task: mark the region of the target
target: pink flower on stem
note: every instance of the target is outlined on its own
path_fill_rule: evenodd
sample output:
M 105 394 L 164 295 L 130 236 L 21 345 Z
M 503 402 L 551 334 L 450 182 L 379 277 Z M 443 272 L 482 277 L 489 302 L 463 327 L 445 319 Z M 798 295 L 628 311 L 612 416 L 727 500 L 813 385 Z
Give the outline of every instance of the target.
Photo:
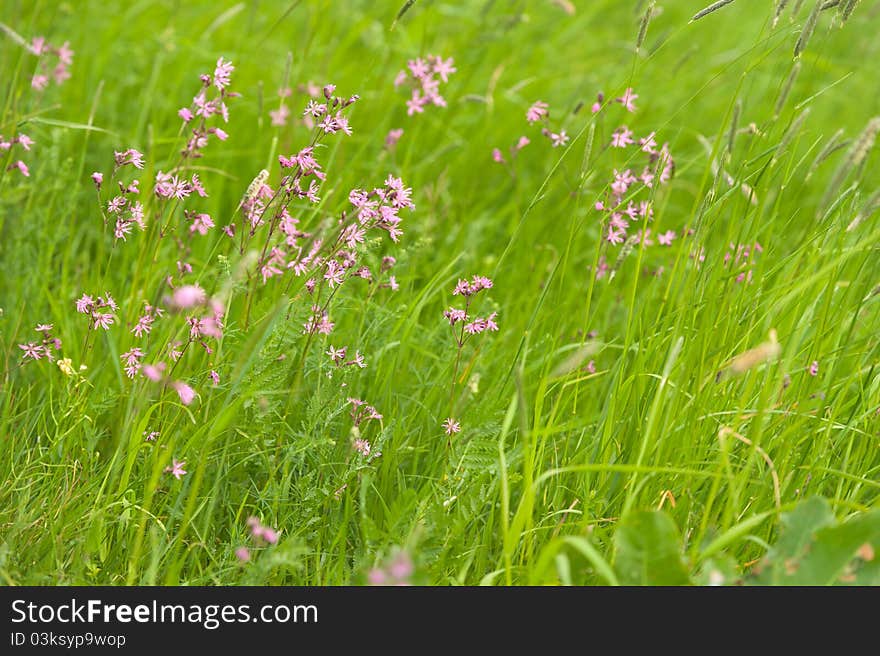
M 164 362 L 161 362 L 155 365 L 141 365 L 141 372 L 145 377 L 154 382 L 159 382 L 163 379 L 166 366 Z
M 110 313 L 93 313 L 92 316 L 94 329 L 99 327 L 108 330 L 115 320 L 115 316 Z
M 433 57 L 433 72 L 439 75 L 441 79 L 444 83 L 448 82 L 448 76 L 458 71 L 453 65 L 453 59 L 451 58 L 445 61 L 440 57 Z
M 276 110 L 270 110 L 269 114 L 271 121 L 271 125 L 277 127 L 286 126 L 291 112 L 287 106 L 283 104 Z
M 9 166 L 7 170 L 18 169 L 23 176 L 28 177 L 30 176 L 29 169 L 23 160 L 18 160 Z
M 819 371 L 819 365 L 818 361 L 813 361 L 810 366 L 808 370 L 809 374 L 814 377 L 818 375 Z
M 370 456 L 371 451 L 371 447 L 370 443 L 366 440 L 362 438 L 354 439 L 353 446 L 354 450 L 358 452 L 362 456 L 366 458 Z
M 260 521 L 255 517 L 252 516 L 247 519 L 247 524 L 251 531 L 252 537 L 258 542 L 265 542 L 271 544 L 276 544 L 278 540 L 278 532 L 274 529 L 270 527 L 262 525 Z
M 549 105 L 542 101 L 537 101 L 529 107 L 526 113 L 526 120 L 531 124 L 540 121 L 549 115 Z
M 204 213 L 190 215 L 192 222 L 190 226 L 190 233 L 198 232 L 202 236 L 207 235 L 209 229 L 214 227 L 214 222 L 208 214 Z
M 460 423 L 454 419 L 450 417 L 445 420 L 442 424 L 443 429 L 447 435 L 451 435 L 455 433 L 459 433 L 461 429 Z
M 177 480 L 179 480 L 188 473 L 183 468 L 187 461 L 179 461 L 175 458 L 172 462 L 172 465 L 165 468 L 164 472 L 172 474 Z
M 188 385 L 182 381 L 175 381 L 171 383 L 172 388 L 177 392 L 181 401 L 185 405 L 190 405 L 195 397 L 195 391 Z
M 130 148 L 124 151 L 118 151 L 114 152 L 114 158 L 116 166 L 119 167 L 127 165 L 131 165 L 139 169 L 144 169 L 144 155 L 137 150 Z
M 393 149 L 397 144 L 404 133 L 403 129 L 398 128 L 390 130 L 387 135 L 385 141 L 385 147 L 388 149 Z
M 23 356 L 24 359 L 30 359 L 37 360 L 41 359 L 44 353 L 44 346 L 33 343 L 29 343 L 25 344 L 18 344 L 19 348 L 24 351 Z
M 559 134 L 550 132 L 549 137 L 551 140 L 553 147 L 560 147 L 565 145 L 569 142 L 570 138 L 567 134 L 565 130 L 560 130 Z
M 225 61 L 222 57 L 217 61 L 214 73 L 214 84 L 218 90 L 222 91 L 229 86 L 231 74 L 235 67 L 233 66 L 231 62 Z
M 616 101 L 624 105 L 625 108 L 630 112 L 635 112 L 636 108 L 634 102 L 639 96 L 633 92 L 633 88 L 627 88 L 624 93 L 622 97 L 617 98 Z
M 13 139 L 13 143 L 17 143 L 21 145 L 24 150 L 28 151 L 30 150 L 30 146 L 36 143 L 25 134 L 20 134 Z
M 671 246 L 672 242 L 676 237 L 676 233 L 670 230 L 663 233 L 657 235 L 657 239 L 659 244 L 665 246 Z
M 639 140 L 639 144 L 643 152 L 650 154 L 656 153 L 657 144 L 655 138 L 656 132 L 651 132 L 648 136 Z
M 629 145 L 634 143 L 633 137 L 633 132 L 625 126 L 622 126 L 615 131 L 612 136 L 611 147 L 624 148 Z
M 202 305 L 206 302 L 206 295 L 204 290 L 197 285 L 185 285 L 175 289 L 171 299 L 171 305 L 176 309 L 186 309 Z

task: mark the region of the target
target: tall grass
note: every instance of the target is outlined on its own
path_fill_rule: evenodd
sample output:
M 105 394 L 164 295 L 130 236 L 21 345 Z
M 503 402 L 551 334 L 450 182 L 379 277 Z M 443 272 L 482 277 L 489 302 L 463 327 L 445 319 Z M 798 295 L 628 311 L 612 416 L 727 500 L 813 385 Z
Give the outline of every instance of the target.
M 35 140 L 24 178 L 5 151 L 0 182 L 0 481 L 0 578 L 8 584 L 358 584 L 405 552 L 415 565 L 414 582 L 436 584 L 617 583 L 617 529 L 634 511 L 662 509 L 680 531 L 686 563 L 695 580 L 723 560 L 744 576 L 777 537 L 779 515 L 810 495 L 823 495 L 841 520 L 876 506 L 880 487 L 878 329 L 877 154 L 865 141 L 865 127 L 880 112 L 870 11 L 853 10 L 841 30 L 832 10 L 789 15 L 733 2 L 691 25 L 702 2 L 578 2 L 574 14 L 553 3 L 409 3 L 402 7 L 354 0 L 344 3 L 138 3 L 110 13 L 101 3 L 7 2 L 1 20 L 15 34 L 72 44 L 72 78 L 39 94 L 29 86 L 38 59 L 13 38 L 0 37 L 3 95 L 0 134 L 26 133 Z M 219 227 L 242 219 L 240 204 L 262 168 L 278 181 L 277 156 L 299 151 L 313 134 L 297 120 L 310 81 L 362 96 L 349 112 L 353 136 L 327 140 L 315 151 L 328 176 L 318 205 L 294 207 L 316 225 L 333 226 L 353 187 L 378 186 L 389 171 L 413 187 L 415 206 L 393 251 L 369 241 L 368 257 L 394 254 L 397 291 L 341 292 L 333 298 L 334 333 L 302 339 L 309 303 L 301 288 L 259 284 L 249 261 Z M 143 196 L 183 142 L 178 112 L 220 55 L 236 63 L 227 142 L 210 144 L 194 167 L 210 193 L 198 206 L 218 224 L 208 236 L 188 242 L 192 279 L 211 293 L 228 290 L 223 336 L 211 355 L 187 353 L 181 361 L 199 395 L 190 406 L 140 377 L 130 382 L 120 359 L 145 301 L 161 301 L 163 276 L 177 273 L 178 252 L 153 223 L 118 242 L 104 224 L 90 173 L 112 170 L 113 152 L 135 147 L 144 153 Z M 607 145 L 620 124 L 670 143 L 676 166 L 672 181 L 651 191 L 653 235 L 674 230 L 673 246 L 607 245 L 597 210 L 612 170 L 638 165 Z M 497 311 L 500 330 L 457 351 L 444 316 L 457 280 L 474 274 L 493 278 L 479 312 Z M 442 88 L 447 104 L 410 117 L 394 78 L 407 60 L 430 53 L 454 58 L 457 71 Z M 53 323 L 74 373 L 44 360 L 24 363 L 18 344 L 33 341 L 36 323 Z M 109 291 L 121 306 L 116 327 L 90 332 L 74 300 Z M 558 149 L 525 122 L 526 110 L 537 98 L 550 103 L 552 124 L 572 137 Z M 335 367 L 325 351 L 345 345 L 366 355 L 367 368 Z M 353 428 L 348 397 L 367 400 L 384 418 Z M 506 167 L 493 162 L 491 152 L 527 134 L 532 141 Z M 271 125 L 283 86 L 293 88 L 288 126 Z M 630 87 L 639 93 L 639 111 L 630 115 L 612 101 Z M 252 535 L 249 516 L 278 531 L 276 543 Z M 446 435 L 451 383 L 460 433 Z M 179 479 L 164 470 L 177 459 L 187 462 Z M 352 447 L 362 437 L 371 443 L 370 458 Z M 395 147 L 384 146 L 394 128 L 405 130 Z M 605 99 L 601 112 L 588 111 L 599 91 Z M 603 261 L 615 275 L 595 276 Z

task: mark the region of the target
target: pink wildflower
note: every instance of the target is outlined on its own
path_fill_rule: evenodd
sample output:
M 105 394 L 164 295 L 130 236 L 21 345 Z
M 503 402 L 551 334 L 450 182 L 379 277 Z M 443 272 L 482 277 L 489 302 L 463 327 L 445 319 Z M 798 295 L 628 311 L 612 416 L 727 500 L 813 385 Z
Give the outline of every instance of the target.
M 671 246 L 672 242 L 676 237 L 676 233 L 670 230 L 663 233 L 657 235 L 657 239 L 659 244 L 665 246 Z
M 633 93 L 633 88 L 627 88 L 624 93 L 622 97 L 616 99 L 616 101 L 624 105 L 625 108 L 630 112 L 635 112 L 636 108 L 634 102 L 639 96 Z
M 278 110 L 270 110 L 269 114 L 271 119 L 271 125 L 274 126 L 279 127 L 287 125 L 288 120 L 290 115 L 290 111 L 286 105 L 281 104 Z
M 526 116 L 526 120 L 531 124 L 540 121 L 549 115 L 549 105 L 546 103 L 541 101 L 537 101 L 531 105 L 527 111 Z
M 459 422 L 452 418 L 448 418 L 441 424 L 444 430 L 447 435 L 451 435 L 455 433 L 459 433 L 461 431 L 461 427 Z
M 172 465 L 165 468 L 164 472 L 172 474 L 177 480 L 179 480 L 188 473 L 183 468 L 187 461 L 179 461 L 175 458 L 173 461 Z
M 394 148 L 397 144 L 404 133 L 403 129 L 397 128 L 399 129 L 393 129 L 389 131 L 385 139 L 385 147 L 390 150 Z
M 187 406 L 191 404 L 195 396 L 195 391 L 187 384 L 181 381 L 174 381 L 171 385 L 178 394 L 182 403 Z
M 613 133 L 611 143 L 612 147 L 623 148 L 635 142 L 632 138 L 633 132 L 625 126 L 623 126 Z
M 551 132 L 549 136 L 551 140 L 553 147 L 559 147 L 564 146 L 568 143 L 570 139 L 565 130 L 560 130 L 559 134 Z
M 43 356 L 44 350 L 43 346 L 31 342 L 26 344 L 18 344 L 19 348 L 24 351 L 23 358 L 28 359 L 39 360 Z
M 162 380 L 166 366 L 164 362 L 161 362 L 156 365 L 141 365 L 141 372 L 145 377 L 154 382 L 159 382 Z
M 21 145 L 24 150 L 28 151 L 30 150 L 30 146 L 36 143 L 25 134 L 20 134 L 12 141 Z
M 187 285 L 177 288 L 174 292 L 171 301 L 171 305 L 177 309 L 186 309 L 205 304 L 206 299 L 206 295 L 203 289 L 197 285 Z
M 231 62 L 225 61 L 222 57 L 217 61 L 214 73 L 214 84 L 218 90 L 222 91 L 227 88 L 230 82 L 230 77 L 234 67 Z
M 209 229 L 214 227 L 214 223 L 209 215 L 204 213 L 199 213 L 191 216 L 192 222 L 190 226 L 190 233 L 197 232 L 201 235 L 207 235 Z
M 115 320 L 115 315 L 108 313 L 93 313 L 92 316 L 94 329 L 99 327 L 108 330 Z

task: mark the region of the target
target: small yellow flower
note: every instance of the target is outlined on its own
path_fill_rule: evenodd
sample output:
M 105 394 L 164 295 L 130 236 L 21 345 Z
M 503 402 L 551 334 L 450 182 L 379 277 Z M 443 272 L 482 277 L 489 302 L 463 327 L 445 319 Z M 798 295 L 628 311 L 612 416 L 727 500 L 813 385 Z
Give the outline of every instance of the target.
M 62 372 L 63 373 L 68 376 L 73 376 L 75 373 L 72 364 L 72 360 L 69 358 L 64 358 L 57 361 L 57 365 Z

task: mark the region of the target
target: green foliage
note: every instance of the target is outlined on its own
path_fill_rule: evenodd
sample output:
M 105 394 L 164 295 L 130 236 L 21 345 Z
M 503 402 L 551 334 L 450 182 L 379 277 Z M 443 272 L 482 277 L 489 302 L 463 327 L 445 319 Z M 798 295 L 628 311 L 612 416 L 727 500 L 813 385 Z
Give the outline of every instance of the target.
M 826 500 L 814 497 L 796 506 L 791 512 L 782 514 L 779 539 L 770 549 L 758 567 L 760 571 L 751 581 L 763 585 L 880 585 L 880 574 L 876 554 L 880 547 L 880 509 L 861 514 L 841 522 L 836 520 Z
M 684 585 L 690 582 L 687 569 L 684 562 L 680 538 L 677 528 L 671 518 L 661 511 L 639 511 L 628 515 L 620 524 L 615 534 L 616 558 L 615 566 L 621 583 L 627 585 Z
M 880 48 L 869 11 L 823 12 L 793 16 L 734 2 L 690 24 L 696 6 L 659 0 L 636 50 L 642 8 L 616 0 L 567 3 L 418 2 L 399 15 L 400 5 L 353 0 L 339 3 L 140 2 L 107 12 L 106 3 L 6 1 L 0 31 L 0 136 L 32 136 L 33 148 L 0 151 L 0 575 L 3 584 L 357 584 L 404 553 L 413 559 L 416 583 L 501 585 L 868 584 L 878 581 L 880 349 L 878 157 L 870 120 L 880 114 L 874 67 Z M 393 254 L 397 288 L 345 283 L 331 300 L 332 334 L 303 337 L 312 297 L 288 275 L 259 284 L 250 255 L 220 229 L 241 219 L 238 204 L 261 168 L 279 183 L 278 155 L 295 153 L 313 138 L 300 119 L 310 81 L 362 96 L 350 113 L 352 136 L 320 142 L 315 155 L 327 172 L 320 203 L 294 205 L 303 229 L 331 235 L 353 188 L 374 188 L 391 172 L 413 188 L 416 211 L 405 216 L 400 244 L 368 238 L 358 252 L 374 273 Z M 158 240 L 158 225 L 116 242 L 88 175 L 112 170 L 114 150 L 143 150 L 147 167 L 137 175 L 152 222 L 154 177 L 177 164 L 179 116 L 220 55 L 235 62 L 227 142 L 213 141 L 194 165 L 210 195 L 186 201 L 217 223 L 209 235 L 189 235 L 181 206 L 164 217 L 177 231 Z M 184 260 L 194 268 L 186 279 L 227 300 L 223 339 L 184 352 L 175 372 L 199 394 L 188 407 L 170 390 L 124 374 L 120 355 L 138 344 L 158 363 L 174 340 L 186 340 L 185 315 L 172 313 L 141 341 L 130 332 L 145 302 L 163 305 L 164 281 Z M 609 147 L 613 131 L 621 125 L 668 144 L 676 165 L 670 183 L 639 192 L 655 211 L 648 244 L 610 245 L 595 202 L 606 197 L 612 172 L 644 167 L 644 152 Z M 496 281 L 480 300 L 481 316 L 497 310 L 500 331 L 467 345 L 453 386 L 455 346 L 442 315 L 457 280 L 477 273 Z M 448 104 L 411 117 L 393 77 L 410 59 L 431 53 L 454 58 L 458 70 L 442 88 Z M 13 35 L 72 44 L 72 78 L 39 94 L 30 85 L 39 62 Z M 86 339 L 88 319 L 73 310 L 76 297 L 111 292 L 121 305 L 112 329 Z M 33 340 L 37 323 L 53 323 L 71 372 L 45 360 L 24 363 L 18 345 Z M 565 129 L 572 141 L 556 149 L 524 113 L 536 99 L 549 103 L 552 130 Z M 330 346 L 363 353 L 368 367 L 335 367 L 326 354 Z M 354 426 L 349 398 L 363 399 L 384 416 Z M 271 125 L 281 86 L 291 87 L 289 125 Z M 248 517 L 279 530 L 277 545 L 253 537 Z M 631 86 L 639 96 L 635 114 L 613 101 Z M 441 424 L 452 412 L 463 431 L 448 437 Z M 165 470 L 176 460 L 187 463 L 179 480 Z M 524 134 L 532 142 L 512 157 L 509 149 Z M 384 146 L 394 128 L 405 130 L 395 148 Z M 670 229 L 677 235 L 670 247 L 656 243 Z M 370 456 L 354 448 L 357 438 L 370 442 Z M 235 550 L 247 546 L 251 560 L 240 563 Z M 31 176 L 10 167 L 20 156 Z M 606 107 L 589 111 L 600 90 Z M 746 245 L 748 261 L 732 262 Z M 508 163 L 493 162 L 496 146 Z

